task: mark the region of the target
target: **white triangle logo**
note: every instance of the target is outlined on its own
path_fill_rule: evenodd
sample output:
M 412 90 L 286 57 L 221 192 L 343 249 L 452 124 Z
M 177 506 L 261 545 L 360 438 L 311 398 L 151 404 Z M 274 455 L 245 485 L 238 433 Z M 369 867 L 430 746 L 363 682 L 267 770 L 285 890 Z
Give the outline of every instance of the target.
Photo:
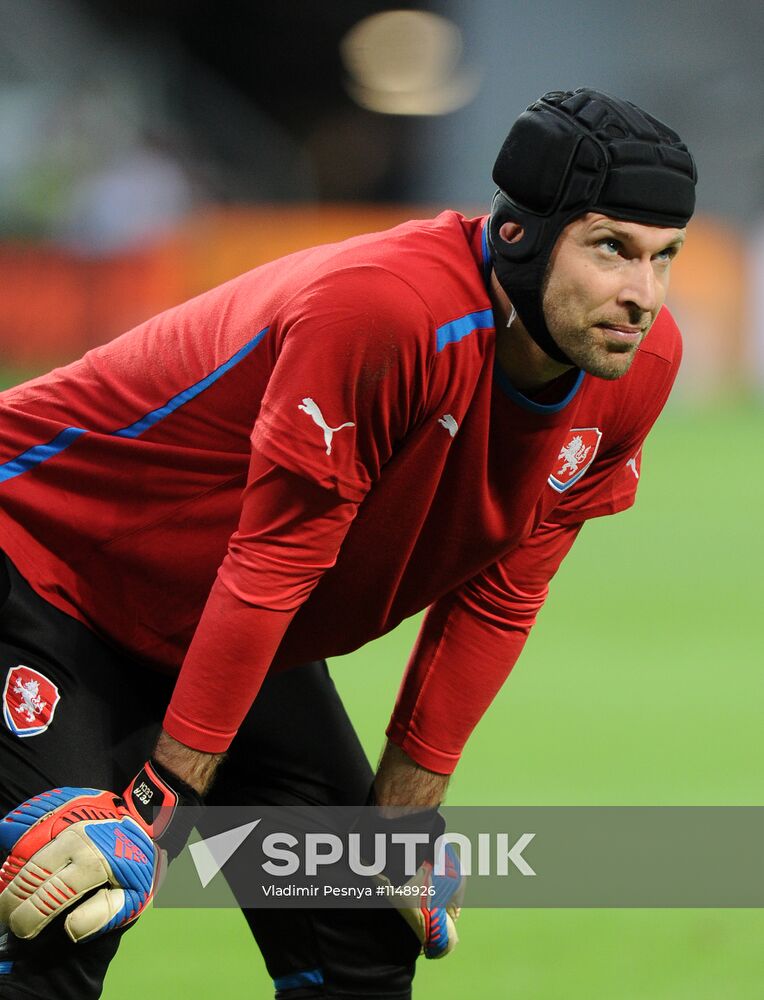
M 243 825 L 189 845 L 189 850 L 192 856 L 202 887 L 206 887 L 246 839 L 252 831 L 262 820 L 258 819 L 250 823 Z

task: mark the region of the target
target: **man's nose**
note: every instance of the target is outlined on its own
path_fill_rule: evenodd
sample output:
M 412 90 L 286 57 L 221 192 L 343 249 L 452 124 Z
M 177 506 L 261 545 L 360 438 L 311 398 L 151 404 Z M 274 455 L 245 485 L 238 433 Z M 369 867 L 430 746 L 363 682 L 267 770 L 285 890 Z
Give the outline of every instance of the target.
M 657 280 L 651 259 L 645 260 L 633 259 L 626 270 L 619 297 L 619 302 L 632 307 L 637 307 L 642 313 L 654 313 L 660 304 L 661 289 Z

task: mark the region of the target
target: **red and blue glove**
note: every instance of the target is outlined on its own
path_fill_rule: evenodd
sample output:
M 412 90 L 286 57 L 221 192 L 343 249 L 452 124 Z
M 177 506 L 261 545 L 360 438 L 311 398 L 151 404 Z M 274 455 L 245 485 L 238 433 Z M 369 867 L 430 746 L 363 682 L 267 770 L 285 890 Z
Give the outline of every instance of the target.
M 444 864 L 436 867 L 429 859 L 423 862 L 415 875 L 406 882 L 391 888 L 390 900 L 412 929 L 420 941 L 425 959 L 436 959 L 444 957 L 455 948 L 459 940 L 455 923 L 460 914 L 462 897 L 464 891 L 458 856 L 449 843 L 445 848 Z M 391 883 L 382 875 L 377 877 L 379 881 Z M 443 874 L 436 874 L 441 866 Z
M 373 837 L 383 833 L 387 843 L 387 863 L 383 872 L 375 877 L 377 882 L 385 887 L 384 897 L 394 906 L 416 935 L 427 959 L 443 958 L 456 947 L 458 940 L 455 923 L 460 913 L 464 884 L 458 856 L 450 843 L 435 857 L 438 839 L 445 831 L 445 821 L 436 809 L 409 812 L 394 818 L 383 816 L 376 804 L 372 792 L 365 808 L 350 831 L 360 836 L 360 856 L 367 861 L 374 856 Z M 422 839 L 415 852 L 415 875 L 409 875 L 404 868 L 405 851 L 395 849 L 393 835 L 418 834 Z
M 201 801 L 192 789 L 155 762 L 149 761 L 127 788 L 123 797 L 102 790 L 74 787 L 57 788 L 28 799 L 0 820 L 0 849 L 9 853 L 0 869 L 0 918 L 18 938 L 32 939 L 63 911 L 67 911 L 65 930 L 73 942 L 87 940 L 133 922 L 148 905 L 169 856 L 170 860 L 183 848 L 199 811 L 177 806 L 201 806 Z

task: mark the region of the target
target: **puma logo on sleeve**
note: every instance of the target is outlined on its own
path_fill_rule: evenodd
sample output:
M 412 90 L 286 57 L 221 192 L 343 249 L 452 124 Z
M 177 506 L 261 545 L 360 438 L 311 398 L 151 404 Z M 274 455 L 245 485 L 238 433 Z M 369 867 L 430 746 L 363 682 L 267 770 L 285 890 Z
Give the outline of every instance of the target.
M 438 423 L 446 429 L 452 438 L 455 436 L 458 430 L 458 424 L 454 417 L 450 414 L 445 414 L 438 419 Z
M 334 433 L 344 428 L 356 426 L 353 422 L 346 422 L 334 427 L 330 427 L 327 423 L 317 403 L 311 397 L 305 397 L 299 405 L 298 403 L 298 409 L 309 415 L 316 425 L 322 429 L 326 446 L 326 455 L 330 455 L 332 450 L 331 444 Z

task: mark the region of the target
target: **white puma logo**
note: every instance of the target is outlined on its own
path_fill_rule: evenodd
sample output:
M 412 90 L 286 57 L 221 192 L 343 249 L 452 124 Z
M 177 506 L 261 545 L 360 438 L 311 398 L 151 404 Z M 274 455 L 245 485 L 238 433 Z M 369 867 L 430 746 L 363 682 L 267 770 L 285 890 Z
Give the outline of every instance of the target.
M 631 468 L 634 475 L 637 480 L 639 479 L 639 473 L 636 462 L 636 456 L 631 458 L 627 461 L 626 466 Z
M 446 429 L 452 438 L 455 436 L 458 430 L 458 424 L 454 417 L 450 414 L 446 414 L 438 419 L 438 423 Z
M 309 397 L 304 397 L 300 405 L 298 403 L 298 409 L 308 414 L 317 426 L 323 430 L 325 445 L 326 443 L 326 454 L 330 455 L 332 450 L 331 443 L 334 433 L 344 428 L 356 426 L 353 422 L 346 422 L 336 427 L 331 427 L 327 424 L 319 407 L 313 399 Z

